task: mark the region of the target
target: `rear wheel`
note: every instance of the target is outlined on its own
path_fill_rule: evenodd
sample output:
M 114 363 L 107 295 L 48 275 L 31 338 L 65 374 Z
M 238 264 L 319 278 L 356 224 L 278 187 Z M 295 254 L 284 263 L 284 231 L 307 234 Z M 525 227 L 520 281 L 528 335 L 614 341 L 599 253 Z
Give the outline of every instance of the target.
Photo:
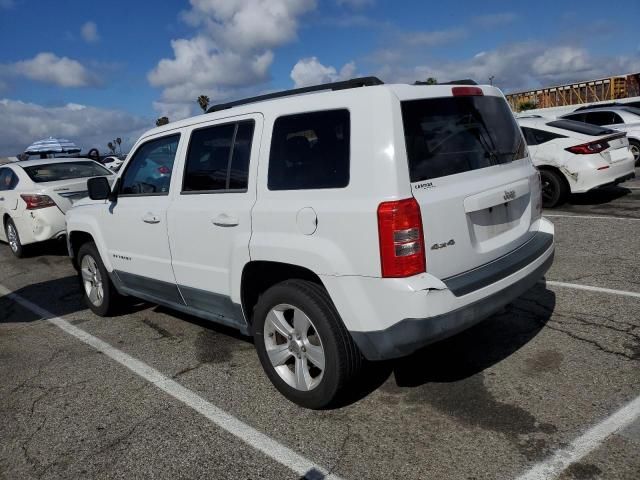
M 289 280 L 273 286 L 261 296 L 255 310 L 253 329 L 256 348 L 262 365 L 267 375 L 278 390 L 289 400 L 303 407 L 317 409 L 328 407 L 341 398 L 362 366 L 361 354 L 343 324 L 325 289 L 315 283 L 299 280 Z
M 569 193 L 569 188 L 565 180 L 560 173 L 550 170 L 542 169 L 544 170 L 540 170 L 542 189 L 542 202 L 544 208 L 553 208 L 560 205 L 566 201 Z
M 21 242 L 19 234 L 14 222 L 11 218 L 8 218 L 5 224 L 5 232 L 7 240 L 11 250 L 15 257 L 22 258 L 25 254 L 25 249 Z
M 630 139 L 629 142 L 629 147 L 634 159 L 636 167 L 640 167 L 640 141 L 632 139 Z
M 85 302 L 94 313 L 100 316 L 109 316 L 115 313 L 120 296 L 111 281 L 97 249 L 93 242 L 88 242 L 81 246 L 78 253 L 77 262 L 79 269 L 78 274 L 83 290 Z

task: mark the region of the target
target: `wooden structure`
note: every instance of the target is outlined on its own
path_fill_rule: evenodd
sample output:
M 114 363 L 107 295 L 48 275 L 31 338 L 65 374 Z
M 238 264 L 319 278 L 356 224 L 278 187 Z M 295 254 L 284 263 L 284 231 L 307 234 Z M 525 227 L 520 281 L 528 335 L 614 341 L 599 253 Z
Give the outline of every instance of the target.
M 630 97 L 640 96 L 640 73 L 629 74 L 556 86 L 537 89 L 507 94 L 506 97 L 513 111 L 519 111 L 522 104 L 526 104 L 532 108 L 542 108 L 557 107 L 613 100 Z

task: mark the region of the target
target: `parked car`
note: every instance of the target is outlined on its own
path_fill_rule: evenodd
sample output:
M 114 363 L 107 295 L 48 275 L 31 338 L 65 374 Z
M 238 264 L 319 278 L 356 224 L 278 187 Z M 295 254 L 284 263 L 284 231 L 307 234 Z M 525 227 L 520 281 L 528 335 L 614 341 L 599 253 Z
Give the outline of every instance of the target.
M 154 129 L 139 138 L 111 190 L 106 180 L 92 178 L 88 184 L 90 198 L 74 205 L 67 217 L 69 253 L 79 271 L 87 305 L 98 315 L 109 316 L 120 304 L 120 295 L 131 295 L 223 324 L 252 335 L 266 375 L 286 398 L 308 408 L 323 408 L 340 398 L 360 370 L 363 359 L 378 360 L 401 357 L 472 326 L 503 307 L 537 283 L 551 265 L 554 249 L 554 226 L 542 216 L 540 177 L 529 158 L 521 132 L 500 90 L 489 86 L 439 85 L 384 85 L 373 77 L 290 91 L 212 107 L 211 112 Z M 169 170 L 167 176 L 150 175 L 153 163 Z
M 41 160 L 30 160 L 2 165 L 0 169 L 0 215 L 3 227 L 0 231 L 0 240 L 8 242 L 12 252 L 17 257 L 22 257 L 27 245 L 60 237 L 66 233 L 65 222 L 65 213 L 75 201 L 87 196 L 87 178 L 98 176 L 105 176 L 112 182 L 114 174 L 93 160 L 79 158 L 71 159 L 53 158 Z
M 626 132 L 631 150 L 636 166 L 640 166 L 640 108 L 636 108 L 631 106 L 615 106 L 611 107 L 604 107 L 582 108 L 572 113 L 563 115 L 560 118 L 568 119 L 611 128 L 621 131 Z
M 108 156 L 103 158 L 101 162 L 104 166 L 108 168 L 114 172 L 117 172 L 122 165 L 124 161 L 125 160 L 116 156 Z
M 556 120 L 533 115 L 517 117 L 534 164 L 541 172 L 543 206 L 548 209 L 563 204 L 569 193 L 584 193 L 596 188 L 620 183 L 635 176 L 634 159 L 629 149 L 629 143 L 626 134 L 612 129 L 564 119 Z
M 599 108 L 622 107 L 629 107 L 640 108 L 640 101 L 625 101 L 623 99 L 619 101 L 605 102 L 592 104 L 579 107 L 573 110 L 577 112 L 582 110 Z

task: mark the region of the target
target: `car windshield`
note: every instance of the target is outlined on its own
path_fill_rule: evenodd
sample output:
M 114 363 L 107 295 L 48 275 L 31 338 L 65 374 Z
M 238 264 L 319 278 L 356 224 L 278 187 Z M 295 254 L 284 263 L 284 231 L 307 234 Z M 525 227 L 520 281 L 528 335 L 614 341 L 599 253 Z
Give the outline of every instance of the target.
M 592 136 L 600 136 L 617 133 L 616 131 L 611 129 L 602 127 L 577 121 L 565 119 L 557 120 L 546 123 L 546 125 L 552 127 Z
M 623 110 L 629 113 L 636 115 L 640 117 L 640 108 L 633 107 L 629 106 L 631 107 L 624 107 Z
M 526 151 L 521 132 L 505 100 L 501 97 L 489 96 L 461 96 L 415 100 L 402 102 L 402 111 L 411 182 L 415 182 L 469 171 L 506 163 L 525 157 Z
M 113 172 L 92 161 L 79 161 L 75 162 L 52 163 L 22 167 L 32 180 L 37 183 L 49 182 L 81 178 L 113 175 Z

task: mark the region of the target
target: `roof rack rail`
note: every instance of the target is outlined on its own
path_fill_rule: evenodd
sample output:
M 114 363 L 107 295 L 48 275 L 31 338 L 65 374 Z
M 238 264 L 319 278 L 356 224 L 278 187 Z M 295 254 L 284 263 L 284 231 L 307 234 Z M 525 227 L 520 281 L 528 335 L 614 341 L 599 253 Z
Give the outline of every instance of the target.
M 207 114 L 247 104 L 285 97 L 327 90 L 332 90 L 332 91 L 348 89 L 369 86 L 381 85 L 384 83 L 378 77 L 369 76 L 342 81 L 282 91 L 248 98 L 220 104 L 214 105 L 207 110 Z
M 477 85 L 479 84 L 475 81 L 471 79 L 463 79 L 459 80 L 455 80 L 446 82 L 440 82 L 434 85 Z M 413 84 L 416 85 L 433 85 L 435 84 L 429 82 L 423 81 L 417 81 Z

